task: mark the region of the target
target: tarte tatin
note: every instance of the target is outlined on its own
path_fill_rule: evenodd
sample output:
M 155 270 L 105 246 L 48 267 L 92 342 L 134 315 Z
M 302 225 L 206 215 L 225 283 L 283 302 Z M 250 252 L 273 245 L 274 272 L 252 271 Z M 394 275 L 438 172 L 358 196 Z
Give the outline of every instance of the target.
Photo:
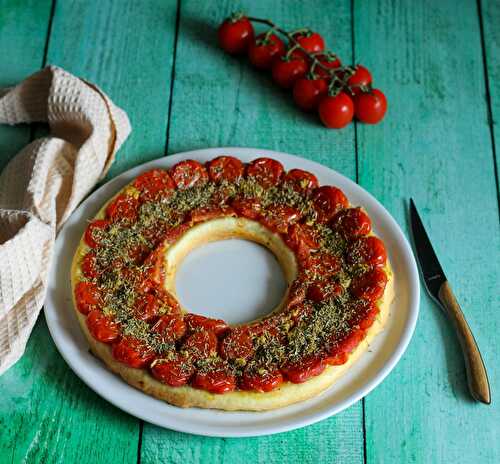
M 194 160 L 181 161 L 168 170 L 156 169 L 143 173 L 111 199 L 89 224 L 74 256 L 71 277 L 75 309 L 82 329 L 94 354 L 128 383 L 155 397 L 177 406 L 257 411 L 278 408 L 313 397 L 333 384 L 365 350 L 372 339 L 383 327 L 393 293 L 391 272 L 383 242 L 372 233 L 370 218 L 362 208 L 351 206 L 343 192 L 334 186 L 320 186 L 314 174 L 298 169 L 285 170 L 280 161 L 260 157 L 247 164 L 232 156 L 219 156 L 204 165 Z M 229 238 L 243 238 L 263 244 L 274 253 L 283 268 L 289 288 L 279 306 L 262 319 L 231 327 L 223 321 L 185 312 L 176 299 L 175 274 L 178 265 L 190 250 L 205 243 Z

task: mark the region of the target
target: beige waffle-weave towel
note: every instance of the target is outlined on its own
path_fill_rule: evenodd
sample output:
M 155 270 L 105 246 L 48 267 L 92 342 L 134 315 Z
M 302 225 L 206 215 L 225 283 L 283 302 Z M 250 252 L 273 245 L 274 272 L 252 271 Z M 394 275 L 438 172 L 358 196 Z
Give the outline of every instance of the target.
M 48 272 L 57 231 L 80 202 L 109 169 L 116 152 L 131 131 L 126 113 L 114 105 L 100 89 L 59 68 L 50 66 L 31 76 L 15 87 L 0 92 L 0 123 L 13 124 L 41 121 L 49 123 L 50 135 L 33 141 L 17 154 L 0 175 L 0 375 L 21 357 L 45 298 Z

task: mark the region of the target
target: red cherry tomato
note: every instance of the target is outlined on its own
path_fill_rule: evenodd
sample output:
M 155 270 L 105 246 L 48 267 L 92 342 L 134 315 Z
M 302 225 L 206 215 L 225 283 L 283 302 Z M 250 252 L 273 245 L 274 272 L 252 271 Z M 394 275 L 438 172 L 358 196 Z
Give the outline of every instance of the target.
M 385 115 L 387 108 L 387 101 L 385 96 L 379 89 L 374 89 L 367 93 L 360 93 L 355 96 L 354 103 L 356 118 L 363 123 L 372 124 L 376 124 L 382 120 Z
M 347 237 L 354 238 L 369 234 L 371 230 L 371 221 L 367 214 L 360 208 L 350 208 L 339 211 L 334 217 L 331 222 L 331 227 L 341 232 Z
M 165 384 L 174 387 L 185 386 L 195 371 L 191 362 L 186 358 L 178 354 L 174 359 L 156 359 L 151 365 L 150 369 L 152 374 L 156 379 Z
M 371 301 L 375 301 L 381 298 L 384 292 L 387 282 L 387 276 L 381 268 L 374 268 L 374 269 L 353 279 L 350 288 L 352 293 L 359 298 Z
M 207 372 L 197 372 L 192 381 L 193 387 L 205 390 L 211 393 L 221 394 L 233 391 L 236 387 L 236 380 L 233 374 L 229 373 L 222 364 L 221 366 L 215 366 L 214 369 Z
M 274 205 L 266 211 L 260 219 L 261 223 L 272 231 L 277 233 L 286 234 L 289 226 L 295 223 L 299 220 L 301 215 L 300 211 L 287 205 Z
M 279 161 L 269 158 L 259 158 L 250 162 L 246 172 L 247 176 L 252 178 L 264 187 L 271 187 L 276 185 L 280 182 L 284 172 L 284 167 Z
M 293 98 L 298 107 L 305 111 L 311 111 L 317 108 L 321 99 L 328 93 L 328 85 L 326 79 L 313 79 L 301 78 L 296 81 L 293 88 Z
M 315 283 L 311 284 L 307 291 L 307 299 L 308 299 L 314 302 L 320 302 L 328 300 L 332 298 L 341 294 L 344 288 L 339 284 L 332 283 L 323 281 L 320 281 Z
M 151 331 L 160 334 L 163 340 L 167 342 L 172 342 L 181 338 L 185 335 L 187 326 L 181 315 L 175 314 L 167 314 L 160 317 L 156 323 L 152 326 Z
M 99 276 L 99 273 L 96 267 L 96 256 L 94 252 L 91 251 L 86 254 L 81 263 L 81 267 L 83 275 L 89 279 L 93 279 Z
M 319 248 L 319 244 L 317 240 L 317 235 L 312 227 L 308 226 L 305 224 L 292 224 L 288 230 L 288 234 L 285 238 L 285 243 L 294 251 L 300 262 L 307 260 L 310 256 L 311 252 L 317 251 Z
M 192 223 L 198 223 L 210 220 L 216 218 L 232 216 L 236 216 L 236 213 L 233 208 L 225 205 L 221 206 L 210 206 L 196 209 L 191 211 L 189 215 L 190 219 Z
M 360 86 L 369 86 L 372 82 L 372 78 L 371 74 L 368 69 L 361 65 L 356 65 L 354 74 L 348 79 L 347 84 L 351 87 L 353 92 L 356 94 L 362 93 L 361 92 Z
M 133 186 L 140 191 L 140 198 L 141 202 L 145 202 L 155 200 L 160 196 L 172 193 L 175 187 L 174 183 L 167 171 L 156 169 L 141 174 L 134 182 Z
M 379 308 L 374 304 L 370 302 L 368 306 L 365 314 L 361 321 L 359 322 L 359 326 L 360 328 L 365 330 L 372 326 L 376 318 L 379 313 Z
M 170 174 L 177 188 L 182 189 L 186 189 L 198 185 L 202 185 L 208 181 L 208 174 L 204 166 L 196 160 L 182 160 L 171 168 Z
M 87 245 L 92 248 L 97 248 L 99 245 L 100 239 L 98 236 L 101 231 L 107 228 L 110 224 L 108 220 L 98 219 L 92 222 L 88 225 L 84 235 L 84 239 Z
M 321 35 L 315 32 L 311 31 L 295 33 L 293 36 L 300 46 L 308 52 L 311 53 L 317 53 L 323 51 L 325 47 L 325 42 Z
M 361 237 L 351 243 L 347 251 L 347 259 L 350 264 L 365 264 L 375 266 L 384 266 L 387 260 L 387 254 L 384 243 L 377 237 L 373 236 Z
M 211 180 L 215 182 L 223 180 L 230 182 L 236 182 L 244 175 L 244 164 L 238 159 L 231 156 L 221 156 L 211 160 L 208 165 L 208 172 Z
M 238 198 L 233 200 L 232 205 L 238 216 L 243 217 L 250 219 L 257 219 L 260 215 L 262 210 L 262 206 L 259 200 L 255 199 L 240 199 Z
M 353 352 L 359 344 L 365 337 L 367 331 L 360 329 L 355 329 L 345 338 L 339 343 L 337 349 L 336 349 L 338 353 L 344 353 L 349 354 Z
M 216 354 L 217 352 L 217 337 L 213 331 L 201 330 L 190 334 L 185 340 L 182 346 L 182 350 L 188 353 L 193 359 L 197 360 L 207 358 Z
M 341 266 L 341 259 L 331 254 L 323 252 L 321 252 L 313 255 L 309 260 L 307 269 L 308 273 L 320 278 L 329 277 L 335 274 L 340 270 Z
M 245 52 L 252 41 L 253 41 L 254 33 L 253 27 L 250 21 L 245 17 L 240 17 L 238 18 L 228 18 L 221 24 L 218 30 L 218 39 L 220 47 L 229 54 L 240 54 Z
M 281 88 L 289 89 L 293 87 L 296 81 L 306 75 L 309 66 L 303 59 L 295 55 L 288 58 L 284 57 L 275 60 L 272 67 L 272 78 Z
M 118 361 L 134 368 L 141 368 L 146 366 L 154 359 L 155 355 L 153 351 L 138 339 L 131 337 L 123 337 L 122 339 L 113 345 L 112 352 L 113 357 Z
M 316 59 L 325 67 L 329 69 L 335 69 L 341 67 L 341 61 L 334 54 L 328 53 L 316 55 Z M 319 66 L 315 66 L 314 72 L 318 77 L 327 80 L 331 79 L 331 74 Z
M 143 295 L 139 295 L 137 299 L 135 300 L 134 315 L 136 318 L 144 321 L 149 321 L 155 318 L 159 315 L 159 310 L 161 305 L 159 300 L 152 294 L 147 293 Z
M 335 96 L 326 96 L 319 102 L 319 115 L 321 120 L 326 127 L 339 129 L 344 127 L 352 121 L 354 113 L 354 105 L 350 97 L 345 92 L 341 92 Z
M 244 390 L 253 390 L 261 392 L 268 392 L 273 390 L 280 386 L 283 382 L 283 376 L 279 370 L 269 370 L 265 369 L 263 373 L 255 372 L 245 372 L 242 377 L 240 387 Z
M 107 206 L 106 210 L 106 214 L 109 219 L 113 222 L 121 220 L 125 220 L 131 222 L 136 221 L 139 204 L 138 200 L 133 197 L 129 195 L 124 194 L 120 194 Z
M 343 352 L 343 353 L 336 354 L 328 356 L 324 358 L 324 363 L 328 365 L 341 365 L 346 363 L 348 359 L 348 357 L 347 353 Z
M 262 33 L 256 37 L 256 39 L 250 43 L 248 51 L 249 59 L 252 64 L 259 69 L 271 69 L 274 60 L 284 55 L 285 51 L 285 46 L 282 40 L 277 35 Z
M 305 193 L 310 191 L 313 189 L 318 187 L 319 185 L 318 181 L 315 175 L 307 171 L 299 169 L 290 169 L 285 176 L 284 181 L 292 185 L 295 190 Z
M 184 317 L 189 332 L 194 332 L 200 330 L 206 330 L 214 332 L 218 336 L 219 336 L 226 332 L 229 328 L 226 322 L 220 319 L 215 319 L 206 317 L 201 315 L 193 314 L 186 314 Z
M 87 315 L 86 324 L 91 335 L 97 340 L 104 343 L 111 343 L 119 337 L 120 333 L 119 325 L 115 322 L 107 317 L 99 310 L 93 310 Z
M 253 342 L 248 330 L 242 329 L 233 329 L 224 337 L 219 348 L 220 356 L 224 359 L 248 359 L 254 354 Z
M 340 209 L 348 207 L 348 200 L 341 190 L 332 186 L 323 186 L 314 190 L 312 198 L 313 204 L 318 216 L 318 222 L 328 222 Z
M 74 291 L 77 309 L 83 314 L 86 315 L 91 311 L 99 308 L 102 303 L 101 295 L 97 286 L 97 285 L 92 282 L 87 282 L 81 281 L 76 284 Z
M 302 383 L 314 376 L 321 374 L 324 370 L 326 366 L 322 359 L 318 357 L 310 357 L 296 363 L 288 365 L 281 369 L 284 376 L 290 381 L 294 383 Z

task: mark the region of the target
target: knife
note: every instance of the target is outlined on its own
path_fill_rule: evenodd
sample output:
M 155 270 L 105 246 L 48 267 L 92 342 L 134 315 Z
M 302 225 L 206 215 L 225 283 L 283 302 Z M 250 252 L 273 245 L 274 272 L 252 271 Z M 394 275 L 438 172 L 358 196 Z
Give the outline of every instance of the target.
M 425 287 L 430 295 L 444 311 L 450 320 L 453 326 L 461 346 L 465 362 L 469 391 L 475 400 L 487 404 L 491 403 L 490 387 L 485 366 L 476 342 L 462 311 L 453 293 L 450 285 L 439 262 L 416 208 L 414 201 L 410 198 L 410 220 L 414 243 Z

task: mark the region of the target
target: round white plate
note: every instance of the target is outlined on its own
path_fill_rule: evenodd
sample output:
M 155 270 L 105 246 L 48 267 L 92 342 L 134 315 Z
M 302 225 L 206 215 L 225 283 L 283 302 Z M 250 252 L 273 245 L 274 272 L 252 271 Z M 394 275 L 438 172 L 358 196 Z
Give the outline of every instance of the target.
M 410 246 L 396 222 L 381 204 L 358 185 L 336 172 L 317 163 L 298 157 L 272 151 L 244 148 L 216 148 L 187 152 L 158 159 L 129 170 L 101 187 L 85 200 L 71 216 L 57 237 L 45 308 L 45 313 L 49 330 L 60 353 L 75 373 L 91 388 L 108 401 L 125 411 L 148 422 L 171 429 L 200 435 L 230 437 L 254 436 L 281 432 L 309 425 L 340 412 L 366 395 L 382 381 L 395 366 L 409 343 L 417 320 L 419 304 L 419 281 L 416 265 Z M 396 295 L 385 330 L 375 339 L 370 348 L 337 383 L 316 398 L 277 410 L 266 412 L 228 412 L 193 408 L 182 409 L 153 398 L 130 386 L 106 369 L 102 363 L 89 353 L 87 343 L 80 329 L 72 307 L 70 283 L 70 267 L 72 258 L 87 223 L 109 198 L 143 171 L 153 168 L 168 168 L 180 160 L 191 158 L 203 162 L 223 154 L 231 154 L 247 162 L 259 156 L 272 157 L 281 161 L 287 169 L 300 168 L 315 173 L 321 184 L 336 185 L 344 191 L 353 205 L 362 205 L 368 212 L 374 225 L 374 230 L 385 242 L 394 272 Z M 255 265 L 273 266 L 272 260 L 254 255 Z M 208 282 L 218 278 L 213 272 L 205 275 Z M 251 309 L 258 312 L 262 308 L 257 304 Z M 252 248 L 246 247 L 244 252 L 252 254 Z M 187 263 L 188 268 L 195 269 L 192 263 Z M 239 283 L 234 278 L 231 287 Z M 193 278 L 196 282 L 196 274 L 193 269 Z M 204 298 L 211 298 L 209 291 Z

